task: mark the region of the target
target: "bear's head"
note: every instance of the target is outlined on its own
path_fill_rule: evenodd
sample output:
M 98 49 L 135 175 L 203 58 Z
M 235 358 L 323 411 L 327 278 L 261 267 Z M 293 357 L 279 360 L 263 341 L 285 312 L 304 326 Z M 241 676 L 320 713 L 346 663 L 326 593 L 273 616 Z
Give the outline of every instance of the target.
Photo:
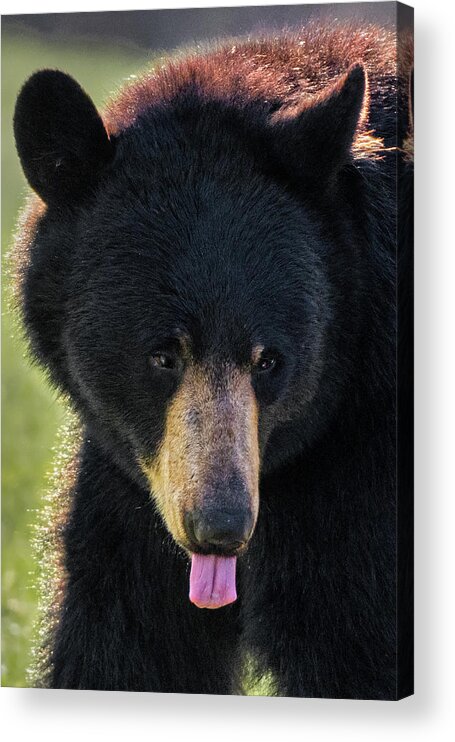
M 327 427 L 347 378 L 352 348 L 348 342 L 357 322 L 356 298 L 360 232 L 353 195 L 358 187 L 350 150 L 362 114 L 365 86 L 364 68 L 357 64 L 313 103 L 272 112 L 265 106 L 238 107 L 228 101 L 216 100 L 194 88 L 144 110 L 131 125 L 110 137 L 93 103 L 73 79 L 57 71 L 37 72 L 19 94 L 14 121 L 17 148 L 27 180 L 43 202 L 34 229 L 23 285 L 24 318 L 35 356 L 47 367 L 54 382 L 72 398 L 88 427 L 124 471 L 149 490 L 173 538 L 191 554 L 236 556 L 248 545 L 259 510 L 259 478 L 313 442 Z

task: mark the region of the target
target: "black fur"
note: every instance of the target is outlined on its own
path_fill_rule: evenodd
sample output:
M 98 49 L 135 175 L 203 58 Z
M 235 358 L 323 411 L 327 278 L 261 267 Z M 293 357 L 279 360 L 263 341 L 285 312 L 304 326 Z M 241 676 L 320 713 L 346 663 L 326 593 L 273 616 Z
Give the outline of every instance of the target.
M 49 658 L 49 673 L 42 682 L 52 687 L 220 693 L 240 692 L 243 657 L 252 656 L 258 674 L 271 670 L 279 695 L 390 699 L 400 696 L 397 656 L 396 549 L 397 484 L 396 461 L 396 196 L 397 188 L 396 111 L 397 79 L 371 70 L 369 107 L 364 128 L 375 131 L 389 149 L 350 154 L 365 97 L 365 71 L 359 63 L 346 76 L 343 58 L 332 75 L 335 88 L 326 92 L 326 74 L 318 84 L 318 98 L 296 107 L 253 94 L 217 94 L 194 75 L 186 83 L 174 69 L 175 93 L 143 106 L 145 87 L 137 87 L 138 111 L 131 124 L 112 128 L 109 139 L 89 100 L 74 82 L 58 73 L 40 72 L 29 80 L 19 98 L 15 121 L 16 141 L 26 176 L 47 205 L 34 220 L 22 278 L 23 316 L 34 356 L 48 369 L 52 382 L 69 396 L 84 422 L 84 442 L 64 539 L 67 578 L 64 599 Z M 151 501 L 137 458 L 155 450 L 162 434 L 166 409 L 178 382 L 152 380 L 146 359 L 153 349 L 170 341 L 178 326 L 191 336 L 198 357 L 244 364 L 255 342 L 276 350 L 280 362 L 270 378 L 254 382 L 260 411 L 261 477 L 259 521 L 247 552 L 239 561 L 239 599 L 234 605 L 213 611 L 198 609 L 188 602 L 188 561 L 171 540 Z M 63 183 L 48 156 L 50 144 L 68 165 Z M 91 185 L 80 198 L 85 176 Z
M 14 129 L 19 157 L 26 176 L 30 184 L 45 201 L 79 200 L 89 193 L 99 171 L 113 156 L 113 150 L 102 121 L 94 105 L 78 84 L 66 74 L 56 70 L 45 70 L 33 76 L 24 86 L 17 99 L 14 120 Z

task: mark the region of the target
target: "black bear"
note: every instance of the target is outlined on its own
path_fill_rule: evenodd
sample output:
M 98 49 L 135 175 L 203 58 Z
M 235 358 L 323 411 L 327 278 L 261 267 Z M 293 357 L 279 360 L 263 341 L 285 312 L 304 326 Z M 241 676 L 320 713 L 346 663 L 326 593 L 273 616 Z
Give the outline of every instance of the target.
M 245 692 L 245 668 L 270 678 L 270 693 L 297 696 L 393 699 L 406 694 L 397 659 L 396 281 L 397 275 L 397 177 L 409 175 L 410 119 L 396 108 L 408 91 L 409 65 L 398 65 L 395 33 L 374 26 L 311 25 L 300 31 L 222 45 L 204 53 L 179 58 L 127 84 L 101 115 L 81 87 L 68 75 L 51 69 L 37 72 L 23 85 L 13 118 L 17 149 L 33 195 L 18 238 L 21 309 L 32 355 L 47 369 L 51 382 L 69 398 L 81 421 L 82 439 L 62 535 L 61 599 L 53 606 L 40 683 L 46 687 L 228 694 Z

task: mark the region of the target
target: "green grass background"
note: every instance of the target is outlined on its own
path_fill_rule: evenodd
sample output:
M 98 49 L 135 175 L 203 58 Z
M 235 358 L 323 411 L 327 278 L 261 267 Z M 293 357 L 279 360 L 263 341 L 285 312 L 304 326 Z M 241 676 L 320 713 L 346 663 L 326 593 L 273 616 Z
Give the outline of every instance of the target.
M 26 669 L 30 659 L 30 644 L 37 603 L 36 568 L 33 560 L 31 543 L 38 510 L 42 507 L 47 475 L 52 469 L 57 432 L 64 417 L 64 406 L 47 386 L 40 370 L 30 366 L 20 334 L 8 308 L 7 253 L 11 250 L 16 220 L 27 191 L 14 146 L 12 131 L 12 118 L 16 96 L 22 84 L 33 71 L 45 67 L 59 68 L 73 75 L 89 93 L 97 104 L 101 104 L 126 77 L 136 72 L 149 61 L 143 50 L 119 45 L 104 46 L 98 42 L 54 41 L 37 36 L 11 33 L 2 37 L 2 255 L 3 261 L 2 284 L 2 686 L 26 686 Z

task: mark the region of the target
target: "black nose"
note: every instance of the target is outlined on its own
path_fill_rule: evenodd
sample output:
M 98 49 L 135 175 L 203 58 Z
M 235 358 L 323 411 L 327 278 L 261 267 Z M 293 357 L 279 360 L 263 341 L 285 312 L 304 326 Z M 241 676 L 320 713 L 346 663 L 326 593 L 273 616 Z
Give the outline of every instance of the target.
M 202 510 L 195 510 L 185 516 L 185 524 L 188 535 L 193 542 L 206 551 L 213 547 L 224 550 L 233 550 L 241 547 L 246 543 L 252 530 L 253 522 L 251 511 L 247 509 L 234 510 L 230 511 L 218 509 L 206 509 Z

